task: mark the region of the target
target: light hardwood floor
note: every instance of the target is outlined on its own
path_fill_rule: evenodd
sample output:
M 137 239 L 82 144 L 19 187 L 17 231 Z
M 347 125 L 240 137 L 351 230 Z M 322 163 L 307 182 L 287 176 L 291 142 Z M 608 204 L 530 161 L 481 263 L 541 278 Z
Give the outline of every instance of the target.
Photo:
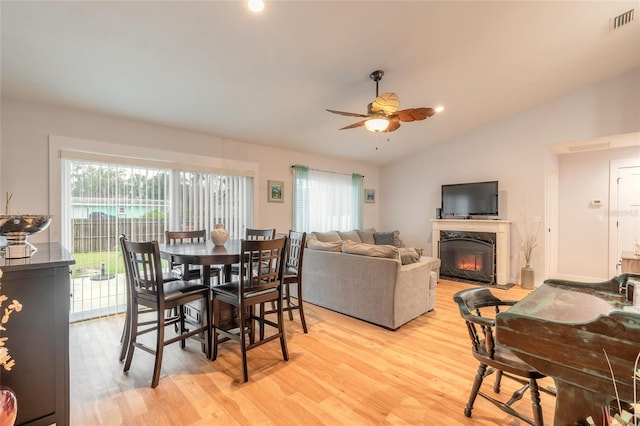
M 299 321 L 286 322 L 290 360 L 284 363 L 277 340 L 249 352 L 250 381 L 243 384 L 239 348 L 236 342 L 223 343 L 217 361 L 207 361 L 196 341 L 190 341 L 184 351 L 176 343 L 166 348 L 159 387 L 149 388 L 152 371 L 152 355 L 136 350 L 130 372 L 124 374 L 118 356 L 123 315 L 73 324 L 70 328 L 70 347 L 71 425 L 236 425 L 476 425 L 524 425 L 522 421 L 507 415 L 482 398 L 477 398 L 471 419 L 462 414 L 478 364 L 471 354 L 467 331 L 451 298 L 455 292 L 471 285 L 443 280 L 438 284 L 436 309 L 406 324 L 396 331 L 391 331 L 309 304 L 305 305 L 309 334 L 302 333 Z M 545 423 L 552 424 L 555 399 L 542 393 Z M 500 297 L 519 299 L 529 292 L 518 287 L 507 290 L 494 290 Z M 527 415 L 531 414 L 529 393 L 514 406 Z M 514 387 L 505 379 L 501 397 L 509 396 Z M 482 386 L 490 394 L 492 379 Z M 545 379 L 545 385 L 552 385 L 551 379 Z

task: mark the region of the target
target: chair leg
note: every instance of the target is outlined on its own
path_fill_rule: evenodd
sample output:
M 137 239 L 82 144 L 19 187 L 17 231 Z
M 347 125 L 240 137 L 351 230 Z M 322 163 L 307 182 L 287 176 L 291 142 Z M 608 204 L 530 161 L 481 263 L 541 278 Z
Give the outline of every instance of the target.
M 255 320 L 254 322 L 255 314 L 255 305 L 253 305 L 248 308 L 248 312 L 245 312 L 246 317 L 244 321 L 248 320 L 249 336 L 249 341 L 251 344 L 255 343 Z M 261 321 L 261 325 L 262 327 L 262 323 Z
M 239 319 L 240 329 L 240 341 L 241 351 L 243 370 L 243 381 L 248 383 L 248 374 L 247 351 L 246 346 L 247 346 L 245 329 L 246 321 L 245 315 L 248 314 L 243 309 L 239 309 L 239 313 L 240 317 Z M 252 308 L 248 311 L 250 324 L 248 326 L 251 330 L 253 322 Z M 252 333 L 250 330 L 250 342 L 253 343 L 251 340 Z
M 180 335 L 184 334 L 187 330 L 186 331 L 185 320 L 185 310 L 184 305 L 180 305 L 177 309 L 177 312 L 179 316 L 179 331 L 178 331 Z M 182 350 L 186 347 L 186 343 L 185 339 L 180 340 L 180 346 Z
M 304 333 L 308 333 L 308 331 L 305 319 L 303 307 L 302 292 L 302 286 L 300 281 L 298 281 L 297 286 L 297 304 L 302 325 Z
M 130 311 L 130 335 L 127 344 L 126 357 L 124 365 L 123 371 L 127 372 L 130 368 L 135 348 L 134 344 L 136 343 L 137 339 L 138 318 L 139 314 L 137 305 L 133 305 Z
M 129 300 L 127 300 L 127 307 L 125 313 L 125 317 L 123 331 L 121 338 L 121 348 L 119 356 L 119 361 L 123 361 L 125 359 L 129 345 L 129 341 L 131 338 L 131 314 L 130 312 L 131 308 L 131 304 Z M 129 299 L 129 296 L 126 297 Z
M 500 393 L 501 385 L 501 381 L 503 373 L 503 371 L 501 370 L 497 370 L 496 373 L 496 377 L 495 379 L 493 388 L 494 392 L 499 394 Z
M 286 303 L 285 304 L 286 309 L 288 313 L 289 319 L 291 322 L 293 319 L 292 306 L 290 296 L 290 286 L 289 284 L 285 284 L 283 288 L 284 290 Z
M 286 362 L 289 358 L 286 343 L 286 337 L 284 327 L 284 317 L 282 307 L 283 300 L 281 296 L 277 302 L 278 307 L 277 312 L 278 319 L 277 323 L 283 357 Z
M 530 392 L 532 404 L 534 420 L 535 426 L 543 426 L 544 420 L 543 421 L 542 408 L 540 402 L 540 397 L 539 390 L 536 379 L 530 379 Z
M 218 317 L 215 313 L 219 313 L 220 307 L 220 303 L 217 299 L 213 299 L 213 308 L 210 314 L 213 319 L 212 322 L 213 324 L 211 328 L 211 359 L 216 361 L 218 350 L 218 335 L 217 331 L 218 323 Z
M 480 364 L 477 371 L 471 391 L 469 399 L 465 408 L 464 413 L 466 417 L 471 417 L 471 414 L 475 400 L 477 397 L 479 390 L 481 386 L 488 366 L 484 364 Z
M 160 376 L 163 353 L 164 345 L 164 335 L 165 331 L 164 316 L 164 311 L 159 309 L 157 313 L 157 324 L 156 347 L 156 351 L 155 358 L 153 375 L 151 385 L 152 389 L 158 386 Z

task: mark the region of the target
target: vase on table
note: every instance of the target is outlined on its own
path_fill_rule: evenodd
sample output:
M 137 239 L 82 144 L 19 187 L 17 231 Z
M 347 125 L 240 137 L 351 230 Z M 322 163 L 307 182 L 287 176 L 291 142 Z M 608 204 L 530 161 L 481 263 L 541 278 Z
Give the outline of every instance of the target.
M 228 231 L 225 229 L 223 224 L 216 224 L 211 232 L 211 239 L 215 247 L 216 246 L 224 246 L 228 238 Z
M 17 399 L 15 394 L 12 389 L 6 386 L 0 385 L 0 426 L 14 426 L 17 415 Z
M 521 269 L 521 287 L 525 289 L 533 289 L 535 286 L 535 273 L 534 269 L 527 265 Z

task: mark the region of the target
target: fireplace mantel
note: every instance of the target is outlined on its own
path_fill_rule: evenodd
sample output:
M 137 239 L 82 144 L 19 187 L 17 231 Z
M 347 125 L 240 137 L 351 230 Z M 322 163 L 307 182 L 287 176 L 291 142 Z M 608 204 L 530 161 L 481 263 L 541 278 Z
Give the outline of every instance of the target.
M 508 284 L 510 269 L 510 227 L 511 221 L 507 220 L 484 220 L 462 219 L 436 219 L 432 221 L 432 256 L 438 256 L 438 244 L 440 240 L 440 231 L 459 231 L 496 233 L 496 284 L 501 285 Z

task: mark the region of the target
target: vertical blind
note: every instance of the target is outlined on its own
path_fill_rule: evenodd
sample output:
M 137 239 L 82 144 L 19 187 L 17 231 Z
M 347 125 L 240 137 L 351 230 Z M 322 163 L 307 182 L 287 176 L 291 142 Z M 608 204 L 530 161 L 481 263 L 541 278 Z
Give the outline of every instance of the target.
M 307 231 L 350 230 L 362 227 L 362 220 L 364 196 L 363 176 L 358 174 L 350 175 L 317 170 L 302 166 L 293 166 L 294 179 L 293 198 L 293 228 L 297 231 Z
M 76 263 L 72 268 L 71 320 L 76 320 L 122 312 L 125 307 L 125 283 L 123 265 L 118 243 L 118 236 L 123 233 L 132 241 L 164 241 L 164 232 L 168 230 L 213 229 L 215 224 L 222 223 L 229 230 L 230 238 L 240 238 L 252 224 L 253 208 L 253 181 L 252 177 L 172 169 L 145 165 L 137 166 L 130 163 L 117 163 L 62 157 L 63 182 L 61 227 L 63 244 L 71 251 Z

